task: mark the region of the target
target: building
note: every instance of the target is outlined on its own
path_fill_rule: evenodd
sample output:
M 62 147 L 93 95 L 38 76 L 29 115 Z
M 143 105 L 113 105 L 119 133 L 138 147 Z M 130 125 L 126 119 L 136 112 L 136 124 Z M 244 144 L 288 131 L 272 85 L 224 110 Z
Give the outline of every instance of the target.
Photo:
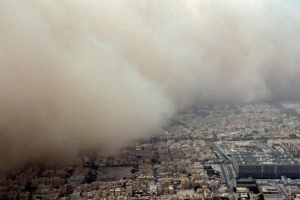
M 236 173 L 238 177 L 243 177 L 248 178 L 246 177 L 259 178 L 279 178 L 283 175 L 292 178 L 300 178 L 300 165 L 298 161 L 291 157 L 283 154 L 269 153 L 271 154 L 252 152 L 238 152 L 233 154 L 233 162 L 235 167 Z
M 276 187 L 272 186 L 262 186 L 261 188 L 262 194 L 263 194 L 265 199 L 282 199 L 282 195 L 280 193 L 277 189 Z
M 248 177 L 250 178 L 236 178 L 235 184 L 236 182 L 236 187 L 255 187 L 257 186 L 256 181 L 255 179 Z
M 230 153 L 237 176 L 241 178 L 246 178 L 250 177 L 255 178 L 279 178 L 283 175 L 292 178 L 300 178 L 300 165 L 299 161 L 294 158 L 290 155 L 275 150 L 261 143 L 257 142 L 249 142 L 242 145 L 240 143 L 236 144 L 233 141 L 230 145 L 224 144 L 230 146 L 226 149 L 230 149 Z

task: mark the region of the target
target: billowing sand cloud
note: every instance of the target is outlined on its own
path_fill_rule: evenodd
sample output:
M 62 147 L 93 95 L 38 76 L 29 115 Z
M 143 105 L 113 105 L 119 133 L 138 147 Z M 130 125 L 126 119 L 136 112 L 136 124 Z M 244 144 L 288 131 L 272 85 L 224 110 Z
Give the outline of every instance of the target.
M 178 111 L 194 104 L 226 102 L 230 103 L 299 98 L 300 92 L 300 5 L 294 1 L 272 1 L 262 0 L 244 1 L 233 0 L 225 1 L 185 0 L 163 1 L 112 0 L 106 1 L 93 0 L 37 1 L 0 1 L 0 131 L 0 170 L 17 169 L 29 163 L 51 159 L 61 161 L 71 157 L 82 149 L 99 149 L 104 153 L 116 151 L 130 140 L 145 137 L 150 133 L 158 129 Z

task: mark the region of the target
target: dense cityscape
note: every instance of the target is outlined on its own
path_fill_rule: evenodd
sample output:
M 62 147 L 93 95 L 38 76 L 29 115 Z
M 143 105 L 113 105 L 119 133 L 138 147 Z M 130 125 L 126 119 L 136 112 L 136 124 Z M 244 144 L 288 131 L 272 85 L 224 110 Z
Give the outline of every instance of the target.
M 233 0 L 220 1 L 197 0 L 41 0 L 1 0 L 0 8 L 0 200 L 174 200 L 300 200 L 300 13 L 300 0 L 253 0 L 249 1 Z
M 145 139 L 133 142 L 114 156 L 101 156 L 101 153 L 92 151 L 86 152 L 75 158 L 73 164 L 66 166 L 59 166 L 49 163 L 38 166 L 29 166 L 21 172 L 13 172 L 7 176 L 0 176 L 0 199 L 18 199 L 23 200 L 32 199 L 59 200 L 76 199 L 129 200 L 134 199 L 146 200 L 150 199 L 189 200 L 254 200 L 273 199 L 298 200 L 300 196 L 300 138 L 300 116 L 299 112 L 300 106 L 299 102 L 267 103 L 262 103 L 252 104 L 230 105 L 224 104 L 216 105 L 196 106 L 184 112 L 178 113 L 165 128 Z

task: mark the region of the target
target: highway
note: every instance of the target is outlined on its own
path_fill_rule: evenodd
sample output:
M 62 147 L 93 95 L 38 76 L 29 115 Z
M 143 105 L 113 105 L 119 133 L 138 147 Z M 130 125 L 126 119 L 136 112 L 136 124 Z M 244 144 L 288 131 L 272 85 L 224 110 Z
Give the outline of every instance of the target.
M 290 200 L 290 199 L 285 192 L 280 186 L 277 186 L 279 185 L 275 183 L 271 183 L 269 184 L 277 188 L 286 200 Z
M 209 143 L 214 149 L 218 154 L 223 159 L 225 163 L 231 163 L 231 160 L 229 159 L 228 158 L 223 152 L 219 150 L 218 146 L 213 143 L 214 142 L 209 142 Z
M 221 163 L 220 166 L 225 181 L 228 186 L 228 190 L 229 196 L 231 200 L 234 200 L 235 198 L 233 191 L 234 182 L 233 184 L 234 177 L 232 177 L 229 181 L 228 175 L 225 168 L 226 164 L 231 164 L 231 160 L 221 151 L 219 149 L 213 142 L 208 143 L 211 145 L 218 154 L 224 161 L 226 163 Z

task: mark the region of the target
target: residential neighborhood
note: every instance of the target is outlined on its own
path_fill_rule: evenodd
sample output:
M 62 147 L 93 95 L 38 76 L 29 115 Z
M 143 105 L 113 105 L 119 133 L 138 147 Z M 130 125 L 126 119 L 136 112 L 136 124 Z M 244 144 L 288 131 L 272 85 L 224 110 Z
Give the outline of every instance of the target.
M 25 200 L 34 199 L 61 200 L 74 199 L 129 200 L 133 199 L 148 200 L 156 199 L 181 200 L 226 200 L 299 199 L 300 193 L 300 166 L 299 162 L 300 152 L 300 123 L 298 111 L 290 108 L 283 104 L 256 103 L 258 104 L 199 106 L 177 114 L 166 127 L 147 138 L 133 142 L 126 147 L 121 149 L 117 155 L 101 155 L 101 152 L 89 151 L 84 152 L 73 159 L 73 163 L 57 165 L 51 162 L 29 167 L 19 172 L 12 172 L 8 175 L 2 175 L 0 179 L 0 199 L 16 199 Z

